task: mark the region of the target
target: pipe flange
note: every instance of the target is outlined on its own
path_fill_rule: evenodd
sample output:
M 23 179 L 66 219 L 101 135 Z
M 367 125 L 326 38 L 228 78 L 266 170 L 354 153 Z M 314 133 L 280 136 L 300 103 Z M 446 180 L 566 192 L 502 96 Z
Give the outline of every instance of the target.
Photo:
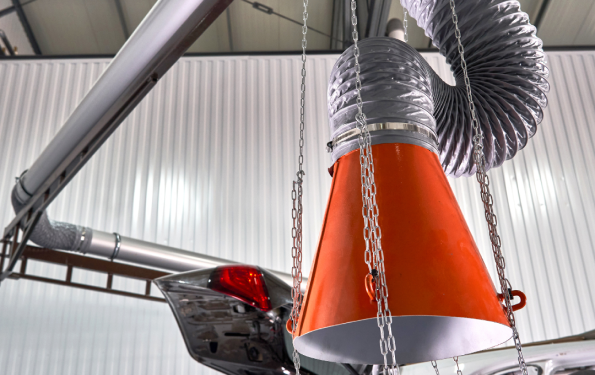
M 118 233 L 114 232 L 113 234 L 115 235 L 115 244 L 114 251 L 111 257 L 110 258 L 112 261 L 117 258 L 118 255 L 121 247 L 121 237 Z
M 78 245 L 75 250 L 76 251 L 85 254 L 86 252 L 81 251 L 82 247 L 85 242 L 87 232 L 87 228 L 86 227 L 82 227 L 81 235 L 79 244 Z

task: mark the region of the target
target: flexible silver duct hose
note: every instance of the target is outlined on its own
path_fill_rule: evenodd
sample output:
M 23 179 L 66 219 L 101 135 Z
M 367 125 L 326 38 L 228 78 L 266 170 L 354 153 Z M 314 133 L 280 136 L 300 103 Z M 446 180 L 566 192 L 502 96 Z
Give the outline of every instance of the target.
M 359 42 L 362 88 L 361 93 L 368 124 L 387 123 L 400 123 L 413 124 L 418 130 L 378 130 L 370 133 L 372 144 L 400 142 L 416 144 L 438 153 L 445 173 L 453 176 L 472 175 L 475 171 L 472 156 L 472 140 L 473 132 L 457 45 L 448 0 L 401 0 L 402 4 L 433 41 L 451 67 L 456 83 L 454 87 L 443 82 L 418 52 L 405 43 L 389 38 L 370 38 Z M 478 118 L 484 134 L 484 146 L 487 168 L 499 166 L 518 152 L 535 133 L 543 118 L 542 108 L 546 107 L 549 88 L 545 54 L 526 13 L 522 12 L 518 1 L 492 0 L 458 0 L 456 9 Z M 328 98 L 331 138 L 336 139 L 356 126 L 354 118 L 357 111 L 353 51 L 351 46 L 339 59 L 333 69 L 329 83 Z M 332 162 L 350 151 L 358 148 L 357 139 L 351 139 L 332 148 Z M 438 143 L 426 135 L 427 131 L 436 133 Z
M 39 246 L 46 248 L 53 249 L 75 251 L 85 253 L 91 243 L 93 232 L 91 228 L 83 227 L 72 224 L 56 221 L 49 219 L 47 212 L 44 212 L 34 229 L 29 239 Z M 16 187 L 20 185 L 20 180 L 13 190 L 11 196 L 12 205 L 16 213 L 27 204 L 19 198 Z

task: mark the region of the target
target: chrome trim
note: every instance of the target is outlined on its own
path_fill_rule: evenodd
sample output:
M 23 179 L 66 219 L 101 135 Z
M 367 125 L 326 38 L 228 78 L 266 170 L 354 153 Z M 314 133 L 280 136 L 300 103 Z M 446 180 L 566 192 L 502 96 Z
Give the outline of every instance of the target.
M 369 132 L 384 130 L 405 131 L 422 134 L 438 144 L 438 141 L 436 133 L 428 128 L 413 124 L 397 122 L 389 122 L 385 123 L 368 124 L 367 127 Z M 332 151 L 335 147 L 360 134 L 361 132 L 359 128 L 354 128 L 341 134 L 333 139 L 328 146 L 329 151 Z
M 113 260 L 118 256 L 121 246 L 121 238 L 119 234 L 115 232 L 113 233 L 115 236 L 115 244 L 114 251 L 110 259 Z
M 87 228 L 85 227 L 82 228 L 82 229 L 80 241 L 75 251 L 80 251 L 85 241 L 86 237 L 86 232 Z

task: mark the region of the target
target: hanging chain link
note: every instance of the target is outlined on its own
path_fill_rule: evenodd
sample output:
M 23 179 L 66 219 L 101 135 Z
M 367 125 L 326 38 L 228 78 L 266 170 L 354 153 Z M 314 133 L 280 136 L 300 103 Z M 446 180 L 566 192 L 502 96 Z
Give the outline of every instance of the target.
M 502 294 L 504 297 L 507 318 L 513 332 L 513 338 L 518 355 L 518 363 L 523 375 L 527 375 L 527 368 L 523 355 L 521 341 L 516 326 L 515 319 L 512 307 L 510 291 L 512 290 L 511 284 L 505 275 L 505 261 L 501 249 L 501 240 L 497 230 L 497 218 L 493 209 L 493 198 L 490 191 L 489 184 L 489 178 L 486 173 L 486 164 L 483 146 L 483 135 L 477 119 L 471 89 L 470 81 L 468 76 L 467 65 L 464 56 L 464 49 L 461 40 L 461 34 L 458 25 L 458 18 L 456 14 L 454 0 L 450 0 L 450 5 L 452 13 L 452 18 L 455 28 L 455 34 L 458 44 L 458 50 L 460 55 L 461 65 L 463 71 L 469 107 L 472 119 L 472 125 L 474 130 L 473 145 L 473 157 L 476 168 L 476 177 L 480 187 L 482 203 L 484 204 L 485 216 L 487 222 L 494 256 Z
M 297 180 L 293 181 L 292 200 L 293 200 L 292 217 L 293 221 L 292 236 L 293 240 L 292 253 L 293 263 L 292 270 L 293 286 L 291 294 L 293 302 L 293 306 L 290 317 L 292 324 L 292 339 L 295 339 L 296 333 L 302 302 L 301 283 L 302 285 L 302 222 L 303 204 L 302 206 L 303 186 L 303 177 L 305 173 L 303 169 L 304 135 L 305 111 L 306 72 L 307 22 L 308 14 L 307 12 L 308 0 L 303 0 L 303 5 L 302 48 L 301 90 L 300 107 L 300 127 L 299 150 Z M 299 354 L 294 346 L 293 355 L 293 359 L 296 375 L 300 375 L 300 359 Z
M 406 8 L 404 7 L 403 6 L 404 17 L 403 21 L 404 29 L 404 40 L 407 44 L 408 42 L 408 12 Z
M 388 303 L 388 290 L 386 281 L 383 251 L 381 245 L 381 232 L 378 220 L 379 211 L 376 200 L 376 187 L 374 177 L 374 168 L 370 137 L 365 116 L 363 112 L 363 104 L 361 96 L 361 88 L 357 23 L 356 6 L 356 0 L 351 0 L 352 19 L 354 48 L 354 56 L 356 77 L 357 105 L 358 112 L 355 117 L 360 133 L 358 139 L 360 153 L 361 185 L 363 207 L 362 214 L 364 221 L 364 238 L 366 246 L 365 255 L 365 261 L 376 285 L 377 317 L 377 322 L 380 332 L 380 350 L 384 360 L 383 373 L 399 374 L 399 368 L 395 356 L 396 343 L 392 331 L 392 316 Z M 388 364 L 387 355 L 390 351 L 392 363 Z
M 439 371 L 436 361 L 432 360 L 431 363 L 435 371 L 436 375 L 440 375 L 439 372 Z
M 459 367 L 458 356 L 457 357 L 453 357 L 454 362 L 455 360 L 456 365 L 457 371 L 456 370 L 457 375 L 463 375 L 463 374 Z

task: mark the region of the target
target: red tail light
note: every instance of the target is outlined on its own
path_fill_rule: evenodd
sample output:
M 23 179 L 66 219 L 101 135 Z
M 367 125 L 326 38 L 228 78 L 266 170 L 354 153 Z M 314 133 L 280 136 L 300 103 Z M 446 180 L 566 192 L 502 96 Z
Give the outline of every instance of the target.
M 257 267 L 241 265 L 243 266 L 222 266 L 218 267 L 212 272 L 208 283 L 208 287 L 213 290 L 236 298 L 265 312 L 270 311 L 272 308 L 267 288 L 261 271 Z

